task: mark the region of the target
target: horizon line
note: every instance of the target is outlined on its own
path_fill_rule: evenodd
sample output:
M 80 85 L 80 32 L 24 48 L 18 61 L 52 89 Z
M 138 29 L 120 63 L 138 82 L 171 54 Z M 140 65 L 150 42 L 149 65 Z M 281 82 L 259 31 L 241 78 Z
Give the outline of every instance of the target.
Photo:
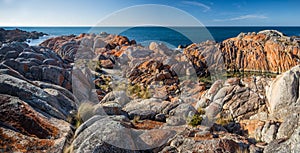
M 40 28 L 38 27 L 44 28 L 42 27 L 49 28 L 51 27 L 56 28 L 54 27 L 61 28 L 65 27 L 67 28 L 72 27 L 76 28 L 77 27 L 84 27 L 109 28 L 109 27 L 114 28 L 132 27 L 300 27 L 300 25 L 205 25 L 200 26 L 192 25 L 171 25 L 157 25 L 159 26 L 151 25 L 134 26 L 130 25 L 114 26 L 104 25 L 106 26 L 101 26 L 83 25 L 40 25 L 42 26 L 38 25 L 37 26 L 31 25 L 11 26 L 6 26 L 0 25 L 0 28 L 24 28 L 24 27 Z

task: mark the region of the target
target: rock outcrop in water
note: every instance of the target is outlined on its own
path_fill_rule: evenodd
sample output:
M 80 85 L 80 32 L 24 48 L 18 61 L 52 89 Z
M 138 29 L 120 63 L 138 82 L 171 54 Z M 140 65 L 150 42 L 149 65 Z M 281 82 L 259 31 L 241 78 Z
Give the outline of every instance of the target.
M 24 42 L 28 39 L 38 39 L 38 38 L 48 34 L 41 32 L 35 32 L 37 31 L 29 32 L 18 29 L 10 30 L 6 30 L 2 28 L 0 28 L 0 46 L 4 43 L 8 43 L 16 41 L 17 42 Z
M 6 152 L 140 152 L 252 152 L 299 152 L 299 122 L 299 81 L 300 68 L 297 64 L 299 45 L 297 41 L 276 31 L 263 31 L 257 34 L 242 34 L 219 43 L 209 41 L 190 45 L 182 52 L 169 49 L 164 44 L 152 43 L 148 46 L 142 46 L 125 37 L 105 34 L 82 34 L 78 36 L 64 36 L 48 39 L 39 46 L 28 46 L 27 44 L 14 42 L 3 45 L 0 49 L 0 150 Z M 264 76 L 251 76 L 240 78 L 236 77 L 228 78 L 219 73 L 226 71 L 247 71 L 280 72 L 286 71 L 275 79 Z M 202 79 L 198 80 L 197 76 L 209 76 L 215 80 L 209 84 Z M 259 62 L 258 59 L 268 61 L 267 63 Z

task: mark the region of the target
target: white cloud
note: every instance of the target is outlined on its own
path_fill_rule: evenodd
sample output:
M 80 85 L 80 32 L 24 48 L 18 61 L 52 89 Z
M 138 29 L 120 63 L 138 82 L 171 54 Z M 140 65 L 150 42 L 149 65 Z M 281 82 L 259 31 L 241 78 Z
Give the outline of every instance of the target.
M 238 17 L 223 19 L 215 19 L 213 20 L 217 22 L 228 21 L 235 21 L 239 20 L 254 19 L 264 19 L 268 18 L 267 16 L 263 15 L 249 14 L 247 15 L 243 15 Z
M 199 2 L 191 1 L 182 1 L 182 3 L 190 5 L 192 5 L 204 8 L 203 12 L 206 12 L 210 10 L 211 8 L 211 7 Z

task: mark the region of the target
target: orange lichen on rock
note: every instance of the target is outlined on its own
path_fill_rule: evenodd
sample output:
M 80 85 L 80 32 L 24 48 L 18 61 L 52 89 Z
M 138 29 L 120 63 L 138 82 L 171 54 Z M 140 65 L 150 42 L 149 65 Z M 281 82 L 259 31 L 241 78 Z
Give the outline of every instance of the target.
M 133 123 L 134 127 L 134 128 L 139 129 L 151 129 L 158 128 L 164 124 L 165 123 L 161 122 L 150 120 L 140 120 L 142 121 L 138 121 Z
M 240 121 L 240 124 L 242 128 L 249 136 L 253 136 L 255 134 L 255 130 L 259 128 L 262 128 L 263 127 L 265 123 L 264 121 L 256 120 L 244 120 Z
M 5 124 L 14 128 L 21 133 L 28 136 L 40 138 L 41 139 L 54 138 L 58 136 L 58 129 L 49 123 L 46 119 L 39 115 L 27 104 L 17 99 L 11 98 L 13 97 L 5 96 L 1 95 L 0 100 L 0 104 L 1 108 L 0 117 L 1 115 L 0 121 Z M 16 102 L 11 102 L 14 101 Z
M 203 42 L 199 44 L 193 44 L 187 47 L 184 51 L 184 53 L 189 59 L 193 64 L 195 68 L 198 75 L 206 73 L 207 70 L 224 66 L 223 70 L 232 71 L 252 71 L 263 72 L 280 73 L 284 72 L 288 70 L 299 63 L 300 54 L 299 49 L 299 41 L 295 40 L 290 37 L 285 36 L 281 33 L 277 31 L 268 30 L 270 31 L 264 31 L 257 33 L 246 34 L 242 33 L 236 37 L 227 39 L 219 43 L 207 42 Z M 218 63 L 217 65 L 213 63 Z
M 49 147 L 50 149 L 54 144 L 54 140 L 46 139 L 40 139 L 23 135 L 17 132 L 0 127 L 0 138 L 1 136 L 0 143 L 0 147 L 1 151 L 8 152 L 42 152 L 49 151 Z

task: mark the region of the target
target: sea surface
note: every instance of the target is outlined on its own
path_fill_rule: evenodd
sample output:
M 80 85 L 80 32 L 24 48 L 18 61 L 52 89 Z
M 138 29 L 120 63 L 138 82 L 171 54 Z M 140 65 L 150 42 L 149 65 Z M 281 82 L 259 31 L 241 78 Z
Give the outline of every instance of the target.
M 105 32 L 111 34 L 118 34 L 126 36 L 130 39 L 134 39 L 135 40 L 143 45 L 148 45 L 151 41 L 161 42 L 165 43 L 169 48 L 175 48 L 179 45 L 187 45 L 193 43 L 197 43 L 208 40 L 214 40 L 218 42 L 222 41 L 228 38 L 235 37 L 242 32 L 246 33 L 251 32 L 258 32 L 262 30 L 277 30 L 289 36 L 300 36 L 300 27 L 167 27 L 104 27 L 4 27 L 4 29 L 9 30 L 17 28 L 27 31 L 34 31 L 43 32 L 49 34 L 49 36 L 45 36 L 39 39 L 35 40 L 30 40 L 30 45 L 37 45 L 48 38 L 57 36 L 74 34 L 77 35 L 81 33 L 98 33 Z

